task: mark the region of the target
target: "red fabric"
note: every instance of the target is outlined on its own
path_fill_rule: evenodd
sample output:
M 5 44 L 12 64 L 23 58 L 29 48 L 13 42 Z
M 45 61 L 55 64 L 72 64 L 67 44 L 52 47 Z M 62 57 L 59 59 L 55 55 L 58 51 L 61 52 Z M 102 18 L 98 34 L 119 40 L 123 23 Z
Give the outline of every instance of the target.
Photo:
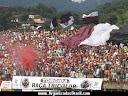
M 99 50 L 99 46 L 94 49 L 98 51 Z
M 74 55 L 73 57 L 74 61 L 76 58 Z
M 108 74 L 109 72 L 109 70 L 105 70 L 105 74 Z
M 77 63 L 77 59 L 73 60 L 76 62 L 74 63 Z
M 26 76 L 26 72 L 24 72 L 24 76 Z
M 51 59 L 47 59 L 47 62 L 51 61 L 49 60 Z
M 28 41 L 26 39 L 25 44 L 28 44 Z
M 122 52 L 120 52 L 119 55 L 122 55 Z
M 69 47 L 74 48 L 78 46 L 81 42 L 89 37 L 90 37 L 91 34 L 93 30 L 94 29 L 88 26 L 83 26 L 85 27 L 80 28 L 78 32 L 75 36 L 66 38 L 66 39 L 61 41 L 60 43 L 63 45 L 65 45 Z
M 81 53 L 78 53 L 78 57 L 80 58 L 81 57 Z
M 1 87 L 2 81 L 0 81 L 0 89 Z
M 86 51 L 85 55 L 88 56 L 89 55 Z
M 0 67 L 4 66 L 2 65 L 4 64 L 0 64 Z
M 55 77 L 57 77 L 57 73 L 55 73 Z
M 46 74 L 47 73 L 47 69 L 45 69 Z
M 67 61 L 68 67 L 69 67 L 71 63 L 70 62 L 69 60 L 68 63 Z
M 50 68 L 49 69 L 48 67 L 47 72 L 50 72 Z
M 91 66 L 94 66 L 94 62 L 92 62 Z
M 93 16 L 95 17 L 90 17 L 82 18 L 84 21 L 89 20 L 98 20 L 98 16 Z
M 64 34 L 64 30 L 62 29 L 61 33 L 62 31 L 62 34 Z
M 111 55 L 109 56 L 112 56 L 112 52 L 108 53 Z
M 62 69 L 64 66 L 63 62 L 61 65 Z

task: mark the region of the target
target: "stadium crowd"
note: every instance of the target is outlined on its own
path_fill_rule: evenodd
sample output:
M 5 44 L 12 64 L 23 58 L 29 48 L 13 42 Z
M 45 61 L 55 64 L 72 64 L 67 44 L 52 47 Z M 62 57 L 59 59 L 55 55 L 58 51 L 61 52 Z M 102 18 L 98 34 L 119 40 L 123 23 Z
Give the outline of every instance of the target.
M 128 45 L 120 43 L 119 45 L 115 44 L 109 43 L 103 46 L 94 47 L 90 46 L 81 46 L 74 49 L 69 48 L 66 46 L 61 45 L 59 42 L 67 37 L 72 36 L 74 36 L 78 30 L 74 28 L 74 30 L 67 31 L 61 30 L 63 31 L 51 31 L 53 32 L 47 31 L 43 31 L 23 32 L 12 32 L 14 31 L 1 32 L 0 35 L 5 38 L 6 38 L 4 42 L 0 42 L 0 80 L 12 80 L 13 75 L 14 76 L 34 76 L 55 77 L 62 77 L 81 78 L 104 78 L 104 80 L 111 81 L 123 81 L 128 82 L 128 53 Z M 36 61 L 37 65 L 35 69 L 31 69 L 20 67 L 15 64 L 11 62 L 11 56 L 12 56 L 9 51 L 8 45 L 9 44 L 11 45 L 12 44 L 26 46 L 30 46 L 34 48 L 36 52 L 40 54 L 40 60 Z M 8 44 L 7 44 L 3 44 L 7 42 Z

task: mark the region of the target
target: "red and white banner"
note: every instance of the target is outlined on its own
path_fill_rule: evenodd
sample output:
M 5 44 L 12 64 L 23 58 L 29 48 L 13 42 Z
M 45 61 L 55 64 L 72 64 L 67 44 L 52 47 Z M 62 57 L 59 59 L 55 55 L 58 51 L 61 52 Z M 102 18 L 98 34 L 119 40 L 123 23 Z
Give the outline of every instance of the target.
M 98 24 L 94 26 L 94 30 L 90 36 L 91 37 L 89 37 L 80 43 L 79 45 L 83 45 L 96 46 L 105 45 L 106 43 L 106 41 L 108 41 L 110 37 L 110 34 L 112 30 L 118 30 L 119 29 L 116 25 L 112 25 L 108 23 L 101 23 L 99 24 Z
M 82 19 L 86 22 L 96 22 L 97 21 L 98 23 L 98 12 L 93 12 L 88 15 L 84 14 L 83 13 Z
M 12 89 L 12 81 L 2 81 L 1 85 L 1 89 Z
M 0 90 L 1 92 L 1 87 L 2 81 L 0 81 Z
M 46 88 L 51 89 L 58 88 L 63 89 L 67 88 L 76 89 L 94 90 L 101 90 L 101 86 L 103 81 L 101 78 L 68 78 L 64 77 L 66 78 L 60 77 L 32 77 L 28 76 L 30 77 L 22 76 L 13 76 L 13 78 L 12 85 L 13 89 L 20 89 L 29 90 L 34 89 L 32 90 L 37 89 L 44 89 Z

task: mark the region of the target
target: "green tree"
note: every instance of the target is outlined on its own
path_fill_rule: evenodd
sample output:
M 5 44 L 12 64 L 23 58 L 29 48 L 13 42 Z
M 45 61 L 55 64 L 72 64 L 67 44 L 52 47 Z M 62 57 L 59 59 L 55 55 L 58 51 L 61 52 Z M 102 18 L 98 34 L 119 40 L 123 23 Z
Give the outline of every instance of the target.
M 52 21 L 49 20 L 45 21 L 44 25 L 43 23 L 42 26 L 42 27 L 46 29 L 46 30 L 50 30 L 50 26 L 51 22 Z
M 28 19 L 28 15 L 26 14 L 21 14 L 23 15 L 19 15 L 19 17 L 18 17 L 20 21 L 27 21 Z

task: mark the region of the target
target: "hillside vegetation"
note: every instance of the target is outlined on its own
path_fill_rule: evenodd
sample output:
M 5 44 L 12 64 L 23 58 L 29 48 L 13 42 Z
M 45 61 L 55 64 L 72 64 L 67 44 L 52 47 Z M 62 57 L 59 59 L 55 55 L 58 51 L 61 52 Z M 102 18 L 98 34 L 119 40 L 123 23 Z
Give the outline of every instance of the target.
M 37 14 L 43 16 L 43 17 L 48 19 L 46 23 L 42 25 L 44 28 L 49 29 L 51 19 L 52 20 L 55 16 L 58 20 L 60 17 L 60 16 L 70 11 L 59 11 L 55 9 L 57 8 L 47 6 L 47 5 L 40 3 L 37 6 L 33 7 L 14 7 L 4 8 L 0 8 L 0 30 L 6 30 L 17 26 L 17 27 L 21 25 L 18 23 L 13 23 L 10 21 L 16 17 L 19 18 L 21 22 L 26 22 L 28 19 L 28 15 L 31 14 Z M 111 3 L 107 3 L 104 5 L 99 6 L 93 10 L 87 12 L 86 10 L 81 11 L 77 12 L 70 12 L 72 13 L 75 20 L 74 21 L 74 25 L 77 25 L 75 26 L 80 27 L 86 25 L 82 20 L 82 14 L 89 14 L 90 12 L 97 11 L 99 12 L 99 23 L 106 22 L 110 23 L 111 24 L 115 24 L 120 27 L 127 25 L 128 25 L 128 0 L 122 0 L 115 2 Z M 91 24 L 89 25 L 93 25 L 95 24 Z

